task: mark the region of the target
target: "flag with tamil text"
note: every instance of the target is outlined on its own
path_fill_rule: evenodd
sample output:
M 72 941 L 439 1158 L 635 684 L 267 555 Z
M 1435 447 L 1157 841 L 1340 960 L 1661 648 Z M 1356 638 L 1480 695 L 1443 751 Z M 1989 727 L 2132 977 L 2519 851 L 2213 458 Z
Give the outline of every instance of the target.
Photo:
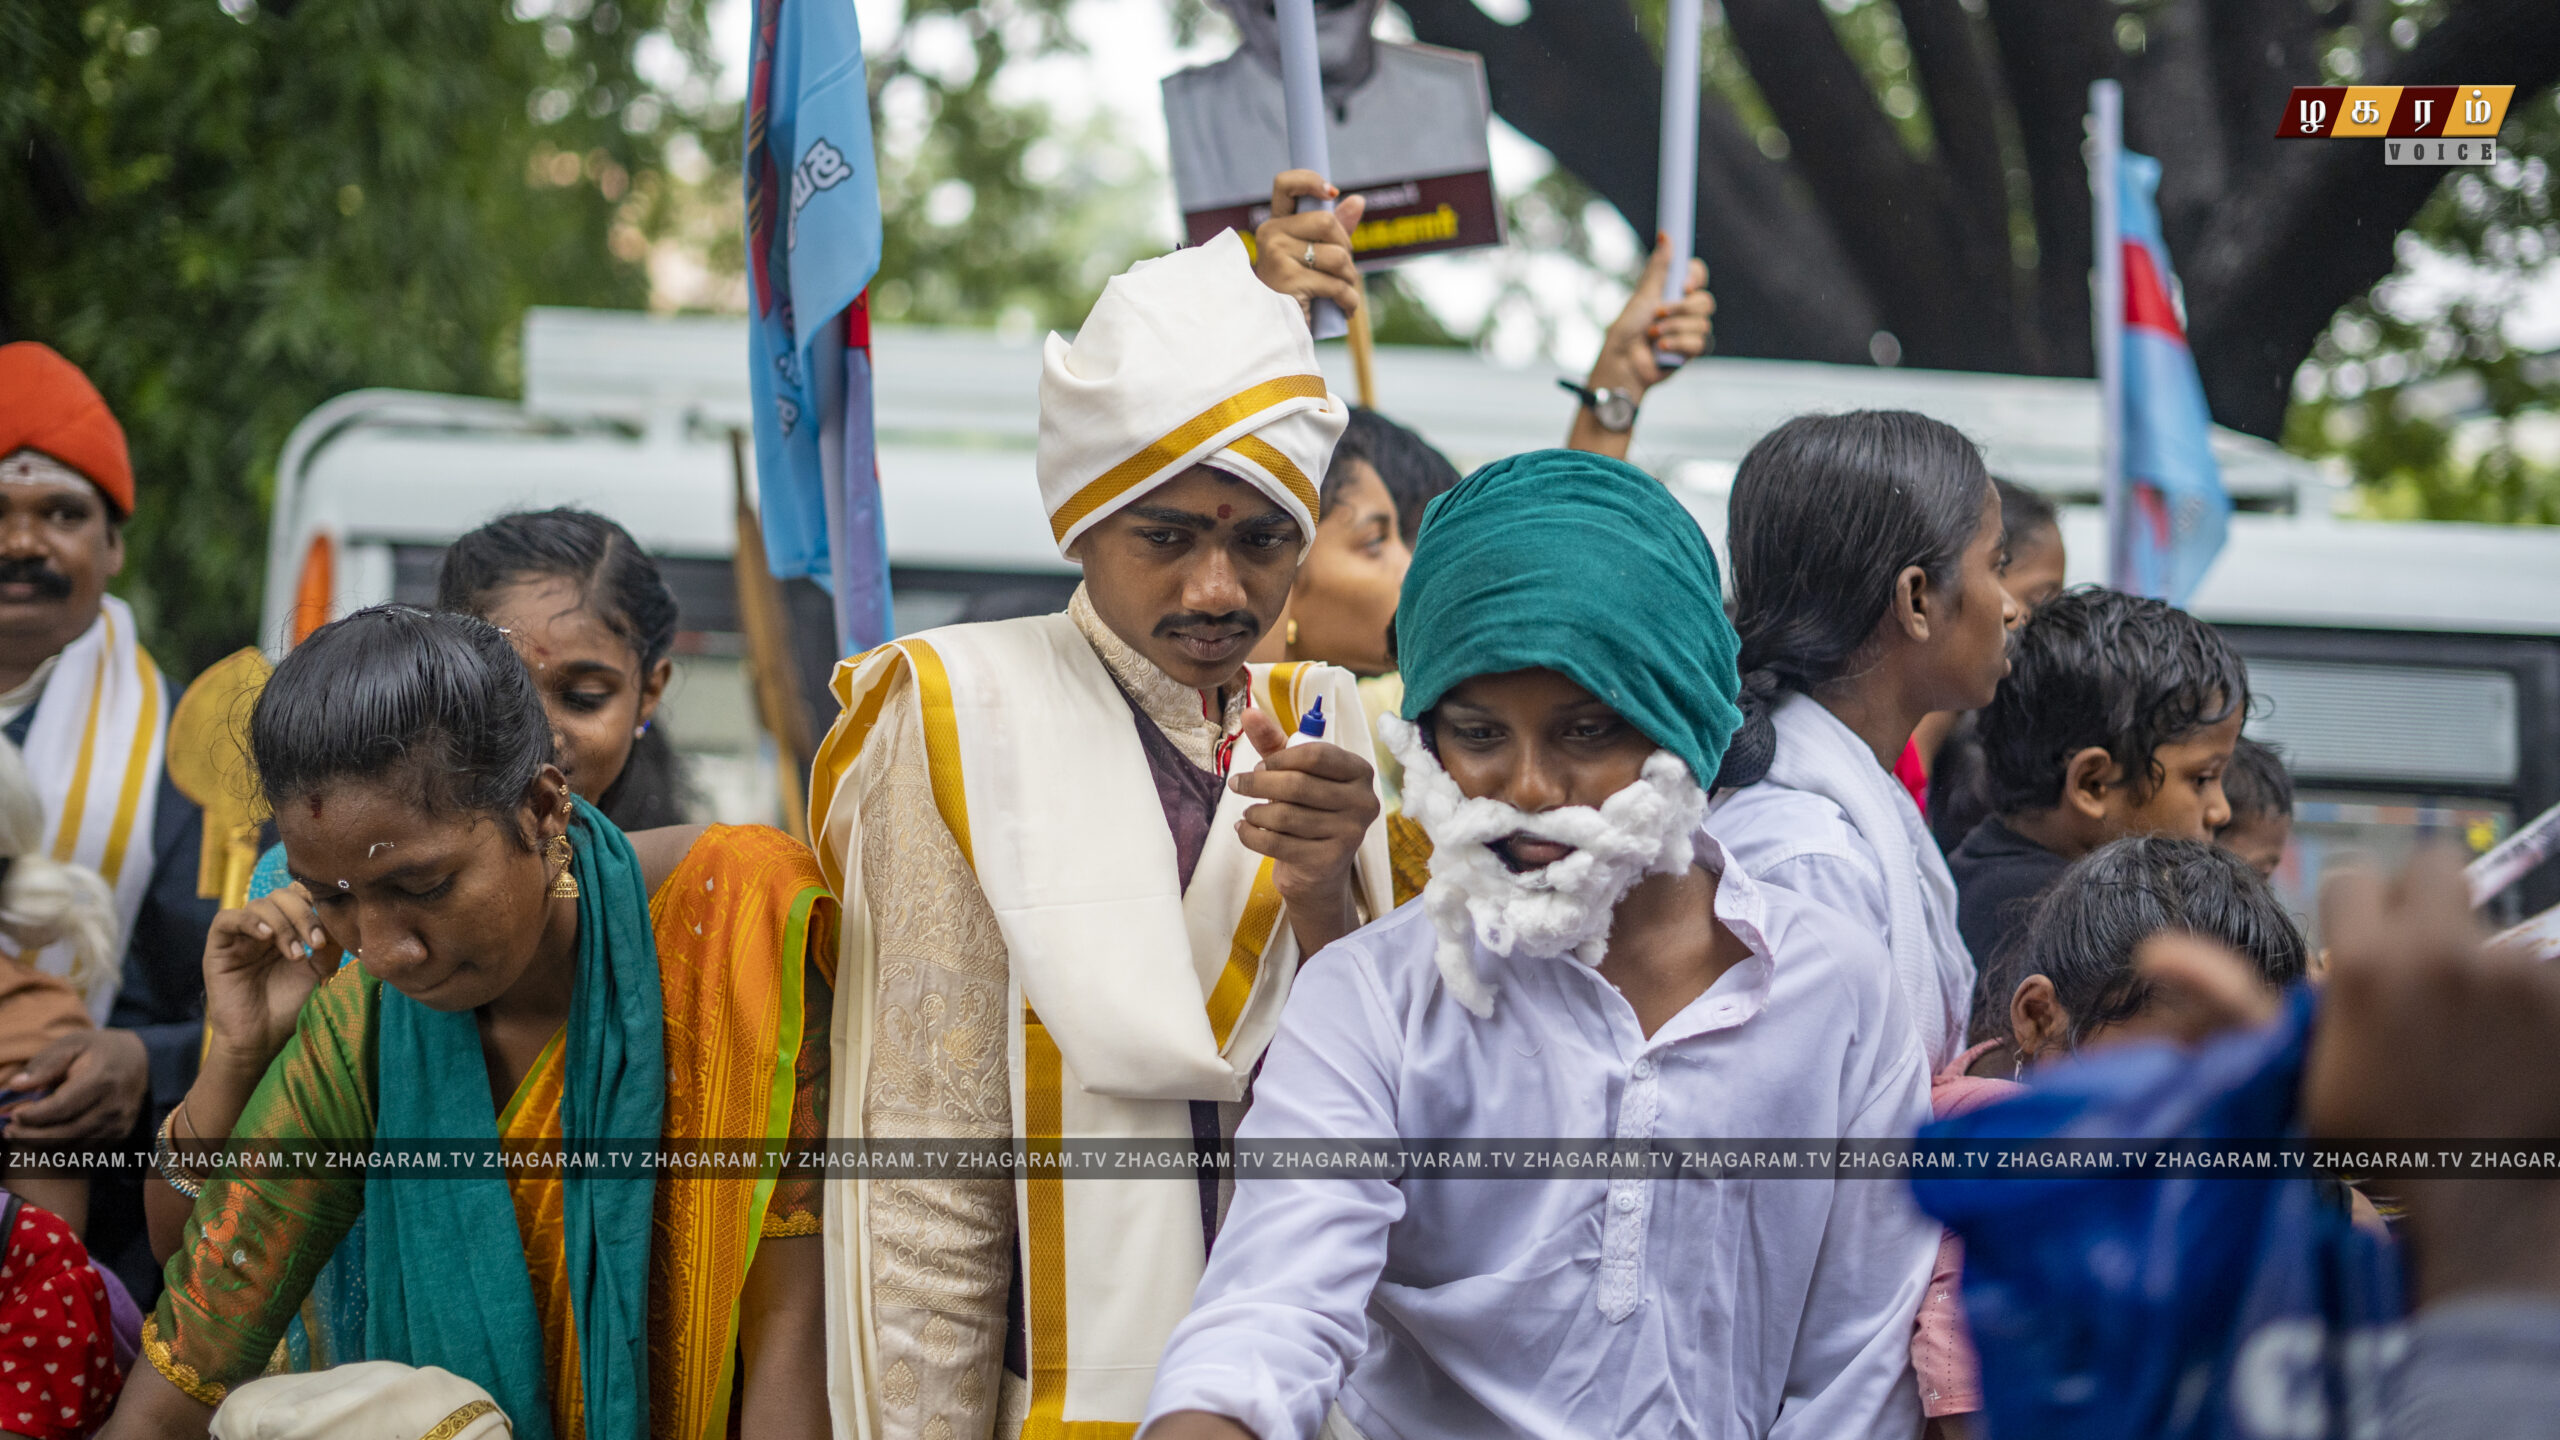
M 745 226 L 751 297 L 749 356 L 762 530 L 771 568 L 779 577 L 814 576 L 835 595 L 840 649 L 855 651 L 887 638 L 888 578 L 871 418 L 869 332 L 863 297 L 881 256 L 881 221 L 865 72 L 855 7 L 843 0 L 756 0 L 745 132 Z

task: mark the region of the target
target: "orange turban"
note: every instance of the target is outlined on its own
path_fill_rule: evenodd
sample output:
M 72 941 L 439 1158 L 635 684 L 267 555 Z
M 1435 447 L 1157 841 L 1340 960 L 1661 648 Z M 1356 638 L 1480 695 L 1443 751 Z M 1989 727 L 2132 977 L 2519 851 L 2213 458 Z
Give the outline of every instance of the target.
M 26 447 L 34 449 L 81 473 L 105 493 L 123 518 L 132 516 L 135 487 L 124 432 L 100 394 L 78 367 L 44 344 L 23 340 L 0 346 L 0 458 Z

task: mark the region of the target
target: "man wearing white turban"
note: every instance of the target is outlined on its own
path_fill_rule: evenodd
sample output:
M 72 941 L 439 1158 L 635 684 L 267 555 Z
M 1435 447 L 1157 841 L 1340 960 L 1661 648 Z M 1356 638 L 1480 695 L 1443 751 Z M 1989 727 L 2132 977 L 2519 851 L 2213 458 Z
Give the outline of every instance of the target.
M 1278 616 L 1317 518 L 1319 480 L 1348 412 L 1326 389 L 1299 305 L 1260 281 L 1232 232 L 1117 276 L 1072 342 L 1052 334 L 1044 353 L 1037 477 L 1056 543 L 1085 573 L 1066 613 L 924 631 L 844 663 L 833 684 L 844 710 L 819 754 L 810 828 L 844 908 L 830 1136 L 879 1140 L 1010 1140 L 1036 1159 L 1018 1178 L 841 1180 L 826 1187 L 831 1404 L 843 1440 L 1038 1435 L 1088 1423 L 1133 1432 L 1165 1339 L 1186 1310 L 1227 1195 L 1215 1167 L 1174 1177 L 1063 1179 L 1035 1163 L 1065 1136 L 1187 1148 L 1230 1135 L 1299 961 L 1392 905 L 1366 722 L 1350 673 L 1322 664 L 1247 665 L 1245 657 Z

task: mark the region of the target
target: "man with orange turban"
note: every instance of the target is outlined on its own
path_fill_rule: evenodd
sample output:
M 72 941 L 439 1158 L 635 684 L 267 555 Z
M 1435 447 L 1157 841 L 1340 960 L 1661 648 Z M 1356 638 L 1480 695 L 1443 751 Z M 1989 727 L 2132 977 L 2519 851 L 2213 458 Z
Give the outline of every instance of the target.
M 0 732 L 19 745 L 44 806 L 46 853 L 100 873 L 113 889 L 124 963 L 81 997 L 99 1025 L 12 1053 L 0 1034 L 0 1090 L 37 1092 L 38 1098 L 0 1107 L 8 1142 L 148 1140 L 146 1125 L 184 1093 L 200 1050 L 203 945 L 215 904 L 196 895 L 202 811 L 167 779 L 164 762 L 172 694 L 156 663 L 140 644 L 132 610 L 105 587 L 124 565 L 123 525 L 135 510 L 135 484 L 123 431 L 97 390 L 76 366 L 42 343 L 0 345 Z M 58 946 L 21 957 L 38 970 L 63 973 L 70 957 Z

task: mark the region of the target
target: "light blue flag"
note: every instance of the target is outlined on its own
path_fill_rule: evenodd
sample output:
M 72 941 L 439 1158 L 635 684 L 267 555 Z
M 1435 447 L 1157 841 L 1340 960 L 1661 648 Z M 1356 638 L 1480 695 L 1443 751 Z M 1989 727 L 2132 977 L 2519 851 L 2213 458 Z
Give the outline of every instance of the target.
M 2124 299 L 2121 368 L 2123 391 L 2123 480 L 2113 572 L 2119 588 L 2185 605 L 2225 543 L 2231 506 L 2211 446 L 2211 415 L 2170 290 L 2173 277 L 2154 199 L 2161 168 L 2154 158 L 2127 151 L 2120 157 L 2119 211 Z
M 859 29 L 851 0 L 756 0 L 744 157 L 747 243 L 752 295 L 750 362 L 762 526 L 771 569 L 780 577 L 810 575 L 839 593 L 846 574 L 877 582 L 885 601 L 886 575 L 867 413 L 849 423 L 845 315 L 877 270 L 882 245 L 877 176 Z M 849 494 L 857 490 L 849 510 L 872 518 L 866 532 L 831 545 L 831 530 L 845 530 Z M 863 453 L 846 453 L 858 434 Z

